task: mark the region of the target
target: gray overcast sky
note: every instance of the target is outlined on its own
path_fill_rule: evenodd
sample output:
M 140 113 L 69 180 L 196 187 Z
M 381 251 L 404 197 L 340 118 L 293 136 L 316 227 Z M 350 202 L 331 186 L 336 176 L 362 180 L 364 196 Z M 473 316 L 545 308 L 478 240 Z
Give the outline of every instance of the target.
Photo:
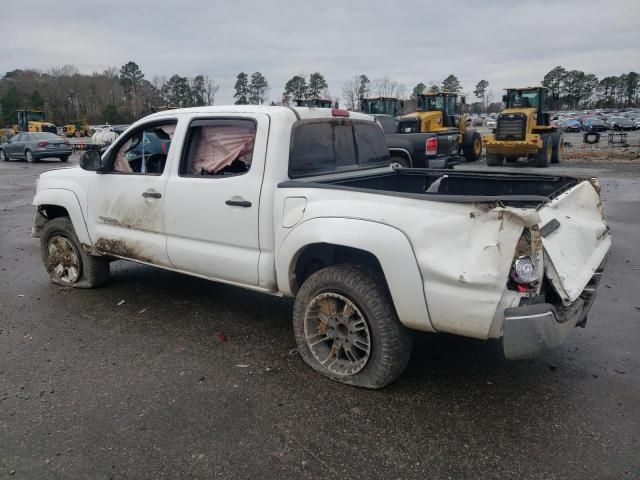
M 0 60 L 0 73 L 22 67 L 42 70 L 71 63 L 86 74 L 135 60 L 149 79 L 156 75 L 184 75 L 209 74 L 221 87 L 216 103 L 231 103 L 236 73 L 262 71 L 271 85 L 270 98 L 279 100 L 285 81 L 295 74 L 319 71 L 326 76 L 332 96 L 340 95 L 343 82 L 362 72 L 372 79 L 386 76 L 406 86 L 408 92 L 419 82 L 440 81 L 450 73 L 457 75 L 468 93 L 482 77 L 489 81 L 496 100 L 504 87 L 539 83 L 546 72 L 558 65 L 595 74 L 600 77 L 640 70 L 640 0 L 491 1 L 487 0 L 437 2 L 406 0 L 399 2 L 368 0 L 331 0 L 308 2 L 302 0 L 162 1 L 115 0 L 82 2 L 61 0 L 28 0 L 2 8 L 0 27 L 5 43 Z

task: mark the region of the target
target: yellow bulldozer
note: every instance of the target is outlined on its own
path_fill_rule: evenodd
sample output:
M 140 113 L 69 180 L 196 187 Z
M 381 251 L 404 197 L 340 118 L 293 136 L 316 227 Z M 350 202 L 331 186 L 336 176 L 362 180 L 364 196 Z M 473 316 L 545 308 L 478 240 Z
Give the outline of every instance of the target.
M 440 141 L 446 140 L 457 145 L 458 152 L 469 162 L 477 161 L 482 156 L 482 138 L 479 132 L 467 128 L 466 116 L 461 109 L 465 102 L 464 96 L 460 96 L 460 102 L 458 102 L 458 94 L 452 92 L 418 94 L 416 111 L 398 118 L 398 133 L 437 133 Z
M 483 142 L 486 150 L 487 162 L 488 166 L 500 166 L 506 162 L 515 162 L 520 158 L 525 157 L 533 160 L 535 167 L 547 167 L 553 163 L 559 163 L 562 159 L 564 151 L 564 140 L 562 130 L 551 125 L 550 116 L 547 110 L 548 91 L 545 87 L 535 87 L 509 88 L 503 98 L 506 108 L 498 115 L 493 133 L 483 136 Z
M 57 128 L 55 124 L 45 121 L 45 116 L 43 111 L 37 110 L 30 110 L 20 110 L 16 111 L 17 117 L 17 124 L 13 126 L 14 132 L 49 132 L 57 135 Z
M 72 137 L 85 137 L 91 135 L 91 127 L 85 122 L 75 120 L 70 122 L 62 127 L 64 136 L 69 138 Z

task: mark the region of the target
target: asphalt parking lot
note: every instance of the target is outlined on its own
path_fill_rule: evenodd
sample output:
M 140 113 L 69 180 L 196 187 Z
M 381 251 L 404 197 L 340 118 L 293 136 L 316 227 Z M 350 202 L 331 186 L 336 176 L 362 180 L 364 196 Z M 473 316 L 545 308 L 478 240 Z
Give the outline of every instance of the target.
M 360 390 L 330 382 L 307 368 L 296 353 L 291 327 L 292 302 L 121 261 L 112 264 L 112 280 L 107 286 L 94 290 L 65 289 L 51 285 L 40 260 L 38 242 L 30 237 L 34 183 L 38 174 L 59 164 L 53 161 L 30 164 L 14 162 L 0 164 L 0 478 L 104 479 L 177 478 L 328 478 L 406 479 L 411 478 L 625 479 L 640 478 L 640 193 L 639 161 L 616 164 L 568 162 L 545 172 L 600 176 L 605 207 L 614 240 L 601 286 L 586 329 L 575 329 L 566 344 L 533 361 L 514 362 L 503 359 L 500 342 L 485 342 L 442 335 L 416 335 L 413 357 L 404 376 L 381 391 Z M 463 168 L 487 168 L 483 162 Z M 509 167 L 523 172 L 527 165 Z

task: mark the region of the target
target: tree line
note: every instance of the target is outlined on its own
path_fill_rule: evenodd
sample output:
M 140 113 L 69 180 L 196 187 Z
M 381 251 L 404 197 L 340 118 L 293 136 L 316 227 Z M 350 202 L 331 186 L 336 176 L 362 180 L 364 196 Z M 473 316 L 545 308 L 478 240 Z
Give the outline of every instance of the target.
M 545 75 L 542 81 L 542 85 L 548 88 L 552 95 L 552 108 L 557 110 L 564 109 L 593 108 L 619 108 L 636 106 L 640 105 L 639 74 L 633 71 L 617 76 L 609 76 L 599 79 L 596 75 L 577 70 L 568 70 L 561 66 L 556 66 Z
M 219 88 L 215 81 L 205 75 L 190 77 L 175 74 L 170 77 L 154 76 L 149 80 L 135 62 L 131 61 L 119 68 L 111 67 L 100 73 L 82 74 L 75 66 L 69 65 L 43 72 L 36 70 L 14 70 L 6 73 L 0 81 L 0 118 L 2 126 L 16 123 L 16 110 L 25 109 L 44 110 L 48 121 L 61 125 L 73 120 L 94 123 L 128 123 L 163 107 L 187 107 L 213 104 Z
M 169 77 L 155 75 L 149 80 L 134 61 L 130 61 L 119 68 L 111 67 L 100 73 L 83 74 L 74 66 L 68 65 L 43 72 L 31 69 L 9 71 L 0 80 L 0 119 L 3 125 L 15 124 L 15 111 L 24 108 L 45 110 L 47 119 L 57 124 L 78 120 L 94 123 L 127 123 L 163 107 L 183 107 L 213 105 L 220 86 L 206 74 L 190 77 L 174 74 Z M 356 75 L 342 84 L 339 96 L 331 96 L 328 83 L 322 73 L 314 72 L 309 75 L 298 73 L 286 82 L 280 98 L 269 103 L 290 105 L 299 99 L 320 98 L 329 99 L 351 110 L 358 110 L 364 97 L 393 97 L 416 102 L 418 95 L 443 91 L 461 93 L 464 89 L 459 79 L 452 73 L 441 81 L 418 82 L 408 94 L 404 85 L 387 77 L 371 79 L 365 74 Z M 640 106 L 639 74 L 633 71 L 619 76 L 609 76 L 599 79 L 594 75 L 558 66 L 547 73 L 541 83 L 551 91 L 552 109 L 603 108 Z M 248 73 L 240 72 L 236 77 L 234 98 L 235 104 L 263 104 L 269 102 L 270 84 L 261 72 Z M 467 104 L 467 110 L 473 113 L 496 112 L 502 108 L 501 102 L 494 100 L 488 81 L 483 79 L 476 84 L 473 94 L 477 100 Z

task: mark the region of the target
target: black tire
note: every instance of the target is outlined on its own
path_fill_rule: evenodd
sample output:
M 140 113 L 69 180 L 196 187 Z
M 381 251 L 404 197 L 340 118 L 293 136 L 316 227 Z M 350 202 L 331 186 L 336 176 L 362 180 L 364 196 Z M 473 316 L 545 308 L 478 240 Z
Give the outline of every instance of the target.
M 502 166 L 505 158 L 498 154 L 492 153 L 487 153 L 486 156 L 487 165 L 490 166 Z
M 93 288 L 105 283 L 109 277 L 109 259 L 102 257 L 92 256 L 83 249 L 75 233 L 71 220 L 67 217 L 58 217 L 47 222 L 42 229 L 41 238 L 41 254 L 43 262 L 52 282 L 59 285 L 78 288 Z M 71 251 L 66 253 L 57 249 L 59 243 L 66 247 L 71 247 Z M 75 275 L 70 275 L 71 267 L 77 263 Z
M 349 264 L 344 264 L 321 269 L 313 274 L 304 282 L 295 300 L 293 316 L 293 327 L 298 349 L 303 359 L 309 366 L 323 375 L 335 381 L 359 387 L 375 389 L 383 387 L 398 378 L 404 370 L 409 360 L 412 347 L 412 337 L 409 331 L 399 322 L 390 295 L 383 279 L 377 272 Z M 370 350 L 366 359 L 361 363 L 358 371 L 341 373 L 330 369 L 336 363 L 345 361 L 348 365 L 351 360 L 347 355 L 347 350 L 356 351 L 349 346 L 356 343 L 345 340 L 347 347 L 337 346 L 340 328 L 327 327 L 330 322 L 351 318 L 355 315 L 358 325 L 364 320 Z M 326 328 L 323 332 L 311 329 L 310 339 L 307 338 L 305 325 L 309 325 L 308 317 L 313 318 L 313 308 L 319 304 L 319 298 L 337 296 L 352 303 L 357 308 L 349 310 L 352 314 L 344 314 L 346 308 L 327 316 Z M 317 341 L 327 349 L 331 346 L 327 360 L 335 353 L 336 360 L 327 366 L 323 365 L 309 345 L 310 340 L 324 334 L 328 341 Z M 334 331 L 334 337 L 329 338 L 330 331 Z M 343 358 L 338 360 L 341 353 Z
M 7 155 L 3 149 L 0 149 L 0 161 L 8 161 L 10 160 L 8 155 Z
M 82 131 L 78 129 L 76 129 L 74 133 L 74 136 L 77 138 L 79 138 L 83 136 L 82 133 Z
M 564 136 L 561 132 L 557 132 L 552 135 L 552 154 L 551 163 L 558 164 L 564 160 Z
M 62 156 L 64 157 L 60 157 L 60 161 L 63 162 L 68 162 L 69 158 L 69 156 Z
M 552 135 L 543 135 L 542 138 L 543 142 L 542 146 L 535 155 L 534 160 L 534 166 L 538 168 L 545 168 L 550 166 L 552 158 L 553 150 L 553 144 Z
M 395 156 L 391 157 L 390 162 L 391 164 L 396 163 L 400 165 L 405 168 L 410 168 L 412 167 L 410 162 L 406 157 L 398 156 Z
M 34 158 L 32 152 L 29 150 L 25 150 L 25 161 L 28 163 L 33 163 L 35 159 Z
M 482 138 L 478 131 L 473 130 L 471 131 L 466 131 L 463 140 L 463 154 L 466 162 L 474 162 L 480 159 L 482 152 Z

